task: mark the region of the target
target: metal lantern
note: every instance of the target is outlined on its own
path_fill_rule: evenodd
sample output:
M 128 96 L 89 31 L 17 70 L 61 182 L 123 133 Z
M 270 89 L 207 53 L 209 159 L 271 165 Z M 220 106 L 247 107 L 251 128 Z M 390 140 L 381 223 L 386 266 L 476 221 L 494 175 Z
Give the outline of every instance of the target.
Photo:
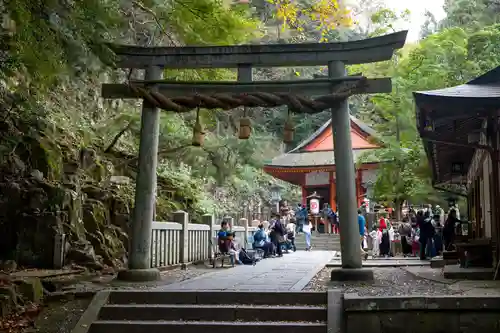
M 271 201 L 273 202 L 277 202 L 281 201 L 281 190 L 282 190 L 281 186 L 277 185 L 274 185 L 270 187 Z
M 250 118 L 246 117 L 244 117 L 240 119 L 239 135 L 239 139 L 247 139 L 250 137 L 251 131 L 251 122 Z

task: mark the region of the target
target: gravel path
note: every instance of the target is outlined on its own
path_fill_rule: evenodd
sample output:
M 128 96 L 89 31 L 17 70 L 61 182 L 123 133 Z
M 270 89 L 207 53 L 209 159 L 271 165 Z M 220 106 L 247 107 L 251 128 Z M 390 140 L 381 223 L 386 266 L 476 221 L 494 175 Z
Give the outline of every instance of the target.
M 346 293 L 356 293 L 361 296 L 394 296 L 418 294 L 421 295 L 445 295 L 462 294 L 462 291 L 455 288 L 450 288 L 450 284 L 441 283 L 417 277 L 401 268 L 378 268 L 374 269 L 375 280 L 371 283 L 363 282 L 336 282 L 330 281 L 330 276 L 331 268 L 325 268 L 316 275 L 309 283 L 304 290 L 315 291 L 325 291 L 329 289 L 339 289 Z

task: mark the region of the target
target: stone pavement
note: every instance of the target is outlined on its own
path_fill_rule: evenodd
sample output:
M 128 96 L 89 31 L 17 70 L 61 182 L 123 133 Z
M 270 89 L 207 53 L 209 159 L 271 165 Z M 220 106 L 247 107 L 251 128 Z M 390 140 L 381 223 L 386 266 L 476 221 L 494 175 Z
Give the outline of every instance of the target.
M 185 281 L 155 288 L 157 290 L 214 290 L 237 291 L 301 291 L 309 282 L 333 257 L 333 253 L 329 251 L 316 251 L 312 252 L 300 251 L 296 251 L 298 252 L 286 254 L 281 258 L 273 258 L 265 259 L 259 262 L 255 266 L 243 265 L 239 265 L 229 269 L 223 268 L 215 268 L 213 272 Z
M 418 258 L 406 258 L 402 257 L 390 258 L 371 258 L 371 257 L 367 260 L 362 260 L 363 267 L 369 268 L 396 267 L 419 266 L 430 266 L 430 261 L 422 261 Z M 341 267 L 341 257 L 336 257 L 325 266 L 333 268 L 337 267 Z

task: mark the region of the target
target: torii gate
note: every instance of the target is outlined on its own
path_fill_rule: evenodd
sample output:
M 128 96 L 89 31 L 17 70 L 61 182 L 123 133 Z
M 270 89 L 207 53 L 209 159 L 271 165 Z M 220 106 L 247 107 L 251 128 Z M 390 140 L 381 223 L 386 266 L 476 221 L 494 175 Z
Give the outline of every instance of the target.
M 214 109 L 219 108 L 227 110 L 242 106 L 249 107 L 271 107 L 287 105 L 290 111 L 297 113 L 315 113 L 331 108 L 335 150 L 338 208 L 342 226 L 341 241 L 342 269 L 349 269 L 350 275 L 357 274 L 350 269 L 362 268 L 360 240 L 357 219 L 355 172 L 350 134 L 349 110 L 347 100 L 353 94 L 388 93 L 392 90 L 390 78 L 368 79 L 361 75 L 347 76 L 345 65 L 365 63 L 389 60 L 396 49 L 402 48 L 406 40 L 407 30 L 387 35 L 353 42 L 325 43 L 184 47 L 147 47 L 110 45 L 117 56 L 116 66 L 120 68 L 145 69 L 145 80 L 116 84 L 102 84 L 102 98 L 143 98 L 139 155 L 139 165 L 136 183 L 135 204 L 132 224 L 131 245 L 129 251 L 129 270 L 122 276 L 137 280 L 151 280 L 159 278 L 159 271 L 150 267 L 151 230 L 155 203 L 157 158 L 159 134 L 159 109 L 176 112 L 188 112 L 196 108 Z M 252 82 L 252 67 L 321 66 L 328 65 L 329 78 L 306 80 Z M 163 68 L 189 69 L 206 68 L 238 68 L 238 82 L 187 82 L 162 80 Z M 304 96 L 320 96 L 313 99 Z

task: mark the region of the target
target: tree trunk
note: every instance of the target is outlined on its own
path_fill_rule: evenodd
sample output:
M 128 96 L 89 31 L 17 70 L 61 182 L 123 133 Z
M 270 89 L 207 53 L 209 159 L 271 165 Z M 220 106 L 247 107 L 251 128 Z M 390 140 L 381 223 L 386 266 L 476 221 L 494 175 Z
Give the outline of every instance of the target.
M 404 201 L 399 199 L 397 199 L 394 201 L 395 205 L 395 216 L 397 221 L 400 222 L 402 221 L 402 206 Z

